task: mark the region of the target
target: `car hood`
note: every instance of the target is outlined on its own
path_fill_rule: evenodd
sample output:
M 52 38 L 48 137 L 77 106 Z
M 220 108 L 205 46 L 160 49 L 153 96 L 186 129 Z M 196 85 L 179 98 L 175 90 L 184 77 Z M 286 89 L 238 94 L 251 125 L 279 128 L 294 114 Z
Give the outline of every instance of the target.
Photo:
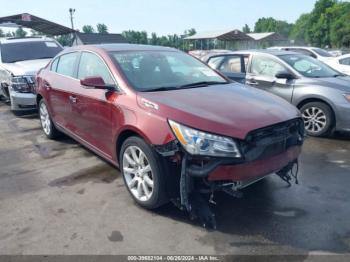
M 299 111 L 293 106 L 286 101 L 276 96 L 263 91 L 236 83 L 224 85 L 215 85 L 206 87 L 158 92 L 139 93 L 138 98 L 140 106 L 145 101 L 154 103 L 158 105 L 158 110 L 148 108 L 148 110 L 153 110 L 164 117 L 194 128 L 209 132 L 237 138 L 244 139 L 250 131 L 299 117 Z M 146 109 L 148 107 L 142 106 Z
M 313 85 L 314 84 L 329 87 L 343 91 L 348 92 L 350 92 L 350 77 L 348 76 L 343 76 L 339 77 L 315 78 L 312 80 Z
M 44 67 L 49 63 L 51 59 L 47 59 L 38 59 L 34 60 L 20 61 L 12 63 L 3 63 L 2 66 L 4 68 L 14 75 L 14 76 L 25 75 L 35 75 L 40 69 Z

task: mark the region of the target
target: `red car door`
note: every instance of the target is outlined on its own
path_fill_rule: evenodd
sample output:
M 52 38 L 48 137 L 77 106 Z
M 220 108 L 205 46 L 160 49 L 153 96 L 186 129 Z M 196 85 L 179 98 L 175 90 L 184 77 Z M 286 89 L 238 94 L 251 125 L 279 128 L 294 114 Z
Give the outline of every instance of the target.
M 79 53 L 75 52 L 71 53 L 65 54 L 55 59 L 51 66 L 51 70 L 47 73 L 51 75 L 45 79 L 50 79 L 50 81 L 44 80 L 43 86 L 46 89 L 48 102 L 50 106 L 52 116 L 56 124 L 63 128 L 68 130 L 74 132 L 73 125 L 72 127 L 71 102 L 72 90 L 76 88 L 77 84 L 79 87 L 79 80 L 74 78 L 76 74 L 75 70 L 78 60 Z
M 79 137 L 99 151 L 102 154 L 109 158 L 112 158 L 112 153 L 115 148 L 112 143 L 113 139 L 112 134 L 112 127 L 113 123 L 112 118 L 112 106 L 108 92 L 105 90 L 90 88 L 85 87 L 79 84 L 75 91 L 73 98 L 74 100 L 72 104 L 72 116 L 74 119 L 76 129 L 76 133 Z M 107 66 L 100 57 L 93 53 L 87 52 L 83 52 L 80 59 L 78 73 L 78 79 L 82 79 L 86 77 L 99 76 L 103 78 L 106 84 L 111 85 L 116 85 Z

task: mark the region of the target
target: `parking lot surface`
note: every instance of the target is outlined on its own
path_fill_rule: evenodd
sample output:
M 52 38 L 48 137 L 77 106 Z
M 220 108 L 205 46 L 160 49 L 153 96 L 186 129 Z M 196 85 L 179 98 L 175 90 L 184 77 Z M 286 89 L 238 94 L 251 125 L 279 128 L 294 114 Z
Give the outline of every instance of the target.
M 276 176 L 272 176 L 244 190 L 244 198 L 234 199 L 224 194 L 216 194 L 215 199 L 218 204 L 214 207 L 217 217 L 218 227 L 216 231 L 206 230 L 188 219 L 187 215 L 170 204 L 155 211 L 147 211 L 135 205 L 125 188 L 119 171 L 68 137 L 64 137 L 56 141 L 47 140 L 41 129 L 38 118 L 35 114 L 16 117 L 9 111 L 9 107 L 0 102 L 0 254 L 215 254 L 298 254 L 307 256 L 311 254 L 350 253 L 350 189 L 350 135 L 340 135 L 327 139 L 307 138 L 300 162 L 300 185 L 294 185 L 290 188 Z

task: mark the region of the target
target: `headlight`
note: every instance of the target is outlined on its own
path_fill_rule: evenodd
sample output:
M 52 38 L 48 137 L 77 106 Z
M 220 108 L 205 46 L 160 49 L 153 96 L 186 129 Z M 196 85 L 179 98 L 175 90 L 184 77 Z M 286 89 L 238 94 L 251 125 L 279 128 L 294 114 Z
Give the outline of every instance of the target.
M 345 99 L 349 102 L 350 102 L 350 94 L 344 94 Z
M 187 127 L 173 121 L 169 119 L 169 124 L 175 135 L 184 148 L 189 154 L 194 155 L 198 155 L 220 157 L 227 157 L 240 158 L 241 154 L 236 143 L 233 139 L 204 132 Z
M 15 91 L 21 93 L 29 93 L 33 92 L 34 85 L 34 81 L 32 77 L 18 76 L 11 78 L 11 88 Z

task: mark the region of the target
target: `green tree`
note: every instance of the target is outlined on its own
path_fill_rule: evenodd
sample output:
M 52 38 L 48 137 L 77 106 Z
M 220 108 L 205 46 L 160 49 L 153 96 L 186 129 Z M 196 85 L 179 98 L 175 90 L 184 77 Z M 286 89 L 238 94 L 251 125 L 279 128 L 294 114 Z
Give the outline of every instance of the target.
M 2 29 L 0 27 L 0 37 L 5 37 L 5 35 Z
M 159 45 L 159 40 L 156 33 L 153 32 L 151 35 L 151 37 L 149 43 L 152 45 Z
M 350 17 L 350 2 L 342 2 L 337 4 L 330 8 L 328 8 L 326 14 L 332 22 L 330 25 L 330 40 L 331 46 L 338 47 L 350 47 L 350 23 L 349 25 Z
M 94 33 L 95 32 L 94 28 L 90 25 L 84 25 L 82 28 L 83 33 Z
M 108 32 L 108 28 L 105 24 L 101 23 L 100 23 L 96 25 L 97 29 L 97 32 L 101 34 L 107 34 Z
M 294 25 L 292 30 L 290 34 L 290 38 L 296 41 L 296 42 L 305 43 L 305 42 L 307 38 L 307 29 L 309 24 L 310 16 L 309 14 L 302 14 L 299 18 Z
M 193 28 L 192 28 L 188 30 L 188 36 L 191 36 L 196 34 L 197 33 L 195 29 Z
M 294 24 L 290 24 L 285 21 L 277 20 L 271 17 L 262 17 L 264 18 L 259 18 L 257 22 L 255 23 L 254 32 L 258 33 L 265 32 L 276 32 L 286 37 L 288 37 L 292 29 L 293 25 Z
M 70 46 L 72 45 L 72 41 L 73 41 L 72 35 L 68 34 L 63 35 L 57 36 L 54 38 L 63 46 Z
M 24 30 L 22 29 L 24 28 L 20 27 L 15 31 L 15 37 L 20 37 L 22 38 L 26 36 L 27 34 L 28 33 Z
M 322 46 L 330 45 L 330 29 L 331 23 L 330 16 L 327 15 L 327 9 L 332 7 L 337 4 L 337 0 L 320 0 L 315 3 L 314 8 L 310 14 L 310 18 L 307 27 L 306 36 L 306 40 L 313 45 Z
M 318 0 L 310 13 L 301 15 L 299 19 L 296 22 L 290 35 L 290 37 L 300 42 L 301 41 L 310 44 L 322 47 L 326 46 L 333 47 L 349 47 L 350 29 L 349 20 L 350 22 L 350 3 L 336 0 Z
M 246 33 L 251 33 L 251 31 L 250 27 L 246 24 L 245 25 L 242 29 L 243 32 Z

